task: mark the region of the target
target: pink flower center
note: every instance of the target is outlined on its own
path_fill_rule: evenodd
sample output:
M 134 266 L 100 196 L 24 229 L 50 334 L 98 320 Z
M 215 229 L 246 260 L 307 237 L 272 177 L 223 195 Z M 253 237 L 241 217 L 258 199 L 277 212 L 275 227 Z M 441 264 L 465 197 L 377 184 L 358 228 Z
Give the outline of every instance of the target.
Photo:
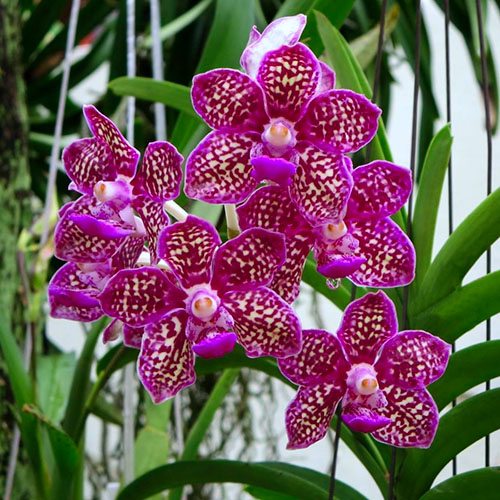
M 295 134 L 291 125 L 280 120 L 279 121 L 275 121 L 266 126 L 265 130 L 262 135 L 262 139 L 270 153 L 274 156 L 279 156 L 295 146 L 296 143 Z
M 103 203 L 113 201 L 117 201 L 127 203 L 129 203 L 131 199 L 131 188 L 129 183 L 124 180 L 118 180 L 116 181 L 100 181 L 95 184 L 94 189 L 94 194 L 98 201 Z
M 196 292 L 193 296 L 188 307 L 189 310 L 195 317 L 204 321 L 209 321 L 217 311 L 220 304 L 220 300 L 214 292 L 204 289 Z
M 378 382 L 376 378 L 377 374 L 373 366 L 367 363 L 358 363 L 360 364 L 353 365 L 347 374 L 347 386 L 359 396 L 369 396 L 375 393 L 379 388 Z

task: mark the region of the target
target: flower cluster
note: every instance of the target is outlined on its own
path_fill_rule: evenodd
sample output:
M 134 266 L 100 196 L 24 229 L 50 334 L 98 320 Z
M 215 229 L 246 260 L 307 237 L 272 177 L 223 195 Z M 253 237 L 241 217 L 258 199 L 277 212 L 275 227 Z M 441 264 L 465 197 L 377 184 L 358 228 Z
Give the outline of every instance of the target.
M 439 419 L 436 407 L 425 387 L 443 373 L 449 356 L 449 345 L 422 330 L 398 332 L 394 306 L 383 292 L 366 294 L 347 308 L 337 336 L 321 330 L 303 330 L 291 304 L 297 298 L 304 264 L 312 249 L 320 273 L 331 281 L 347 277 L 357 286 L 392 287 L 410 284 L 414 277 L 415 255 L 411 241 L 390 217 L 405 205 L 413 185 L 409 170 L 382 160 L 354 168 L 349 155 L 364 147 L 376 134 L 380 110 L 365 97 L 352 91 L 335 89 L 335 73 L 299 41 L 307 19 L 302 15 L 275 20 L 260 34 L 254 27 L 240 61 L 244 71 L 220 68 L 194 77 L 192 89 L 193 108 L 212 129 L 186 160 L 185 193 L 189 197 L 211 203 L 239 204 L 237 213 L 242 233 L 223 243 L 216 228 L 200 218 L 177 211 L 178 222 L 171 224 L 165 209 L 180 193 L 183 157 L 167 141 L 148 144 L 138 171 L 139 152 L 128 143 L 114 124 L 90 105 L 83 110 L 93 137 L 76 141 L 65 150 L 62 158 L 73 188 L 82 196 L 62 208 L 55 234 L 55 255 L 66 262 L 50 281 L 49 298 L 52 316 L 90 322 L 105 314 L 114 319 L 104 332 L 104 342 L 115 338 L 122 332 L 125 345 L 140 349 L 137 368 L 141 381 L 157 404 L 195 381 L 195 357 L 210 358 L 226 355 L 238 342 L 249 356 L 275 356 L 284 375 L 300 387 L 286 414 L 289 448 L 305 447 L 324 437 L 337 404 L 342 400 L 342 418 L 354 431 L 369 432 L 377 439 L 396 446 L 429 446 Z

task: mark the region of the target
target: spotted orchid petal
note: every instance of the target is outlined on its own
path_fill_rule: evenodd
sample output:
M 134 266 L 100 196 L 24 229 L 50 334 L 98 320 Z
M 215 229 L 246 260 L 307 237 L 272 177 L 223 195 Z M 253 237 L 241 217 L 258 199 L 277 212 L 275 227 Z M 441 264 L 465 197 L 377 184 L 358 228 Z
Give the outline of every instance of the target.
M 372 218 L 379 218 L 391 215 L 396 212 L 406 203 L 412 188 L 412 179 L 410 170 L 385 161 L 376 161 L 369 164 L 358 167 L 352 173 L 354 185 L 349 202 L 348 211 L 348 217 L 357 219 Z
M 126 324 L 136 327 L 145 325 L 157 321 L 173 308 L 183 306 L 182 299 L 184 298 L 182 292 L 172 285 L 164 273 L 159 269 L 151 267 L 144 267 L 136 269 L 121 270 L 109 280 L 99 297 L 103 310 L 108 316 L 119 319 Z
M 332 90 L 317 96 L 311 101 L 305 114 L 302 119 L 297 125 L 296 129 L 300 131 L 299 138 L 308 140 L 320 147 L 343 153 L 351 153 L 357 151 L 371 141 L 376 132 L 381 111 L 364 96 L 348 90 Z
M 88 105 L 83 107 L 84 116 L 93 135 L 108 146 L 113 156 L 113 161 L 116 172 L 127 177 L 134 177 L 140 153 L 127 142 L 120 131 L 112 121 L 100 112 L 94 106 Z
M 250 152 L 259 139 L 258 134 L 249 133 L 220 132 L 216 131 L 207 135 L 198 145 L 187 159 L 186 168 L 185 192 L 188 197 L 212 203 L 238 203 L 244 201 L 256 187 L 257 182 L 251 174 L 253 167 L 250 160 Z
M 302 143 L 297 148 L 299 165 L 290 188 L 290 195 L 303 217 L 313 226 L 328 222 L 339 223 L 343 218 L 347 209 L 347 205 L 352 188 L 352 178 L 348 163 L 341 154 L 327 153 L 308 143 Z
M 234 329 L 239 342 L 245 349 L 248 357 L 269 356 L 280 358 L 295 354 L 301 349 L 301 330 L 300 323 L 293 309 L 287 304 L 274 292 L 264 287 L 260 287 L 250 290 L 226 292 L 221 299 L 224 306 L 234 319 Z
M 123 344 L 128 347 L 137 349 L 141 349 L 142 338 L 144 334 L 144 327 L 133 327 L 129 325 L 123 325 Z
M 407 236 L 389 217 L 376 220 L 349 220 L 348 224 L 351 235 L 359 241 L 359 247 L 354 251 L 354 255 L 367 259 L 350 277 L 351 281 L 360 286 L 379 287 L 391 287 L 407 285 L 413 281 L 415 269 L 415 251 L 413 245 Z
M 321 72 L 318 60 L 309 48 L 299 43 L 292 46 L 283 46 L 273 51 L 268 52 L 262 59 L 257 74 L 257 80 L 264 92 L 266 101 L 267 111 L 271 118 L 283 118 L 293 123 L 297 121 L 304 113 L 308 102 L 316 93 L 319 84 Z
M 333 383 L 340 389 L 345 390 L 345 373 L 349 367 L 344 355 L 342 347 L 337 337 L 329 332 L 322 330 L 303 330 L 302 335 L 302 350 L 297 354 L 278 360 L 278 365 L 283 375 L 296 384 L 300 386 L 315 386 L 326 382 Z
M 115 180 L 117 174 L 115 169 L 113 156 L 110 149 L 107 144 L 96 138 L 86 138 L 74 142 L 65 148 L 63 152 L 63 161 L 66 172 L 72 181 L 76 189 L 81 193 L 92 195 L 94 187 L 99 181 L 111 181 Z
M 179 281 L 183 288 L 187 289 L 197 284 L 210 283 L 212 276 L 212 264 L 215 252 L 221 241 L 216 229 L 209 223 L 195 216 L 190 215 L 184 222 L 179 222 L 165 228 L 160 235 L 158 245 L 158 256 L 165 260 Z
M 342 411 L 342 419 L 347 426 L 354 431 L 358 432 L 371 433 L 391 423 L 391 419 L 383 415 L 381 415 L 378 409 L 374 409 L 358 404 L 353 403 L 344 407 Z
M 144 248 L 145 238 L 144 236 L 131 236 L 122 243 L 111 259 L 111 267 L 114 272 L 123 269 L 134 268 Z
M 214 262 L 214 277 L 212 281 L 212 287 L 222 292 L 235 288 L 244 289 L 267 285 L 272 281 L 275 271 L 283 265 L 286 255 L 284 235 L 260 228 L 252 228 L 242 232 L 239 236 L 224 243 L 216 252 Z
M 409 447 L 428 448 L 432 442 L 438 425 L 439 415 L 438 410 L 434 401 L 426 389 L 420 389 L 410 390 L 391 384 L 383 388 L 388 404 L 378 410 L 381 415 L 391 419 L 391 423 L 372 433 L 373 437 L 379 441 L 397 447 Z
M 299 449 L 307 447 L 322 439 L 326 434 L 329 428 L 331 420 L 337 405 L 343 393 L 342 389 L 333 384 L 325 384 L 327 383 L 309 387 L 300 387 L 296 396 L 289 405 L 286 411 L 286 427 L 288 439 L 287 449 Z
M 333 70 L 326 64 L 320 60 L 319 64 L 321 73 L 320 78 L 319 85 L 317 89 L 317 94 L 318 94 L 334 89 L 335 85 L 335 74 Z
M 137 368 L 139 377 L 142 383 L 151 396 L 154 403 L 158 404 L 174 396 L 182 389 L 194 383 L 196 378 L 194 367 L 194 356 L 191 345 L 184 333 L 187 320 L 187 313 L 182 309 L 174 309 L 158 322 L 150 324 L 146 328 L 143 336 L 141 350 L 139 355 Z
M 193 80 L 191 95 L 194 109 L 211 128 L 218 130 L 251 131 L 259 131 L 268 120 L 265 110 L 263 93 L 259 85 L 247 75 L 239 71 L 231 69 L 217 69 L 202 74 L 196 75 Z
M 337 334 L 352 365 L 363 362 L 373 364 L 380 348 L 386 340 L 394 336 L 397 332 L 397 318 L 394 305 L 384 292 L 379 291 L 375 293 L 369 293 L 350 304 L 345 310 L 342 322 Z
M 254 27 L 251 31 L 249 41 L 240 59 L 240 63 L 250 77 L 255 78 L 263 57 L 268 53 L 277 49 L 285 45 L 291 46 L 295 45 L 298 41 L 306 24 L 307 20 L 305 15 L 300 14 L 296 16 L 282 17 L 269 24 L 261 35 Z
M 81 197 L 75 202 L 68 207 L 64 207 L 63 214 L 56 227 L 54 239 L 55 247 L 55 256 L 62 260 L 77 262 L 96 262 L 105 261 L 113 255 L 121 243 L 121 239 L 106 239 L 96 236 L 91 236 L 87 234 L 72 221 L 73 215 L 92 215 L 91 208 L 95 206 L 97 202 L 94 197 L 86 195 Z
M 93 321 L 101 317 L 103 313 L 99 302 L 96 298 L 99 292 L 97 288 L 88 284 L 80 279 L 81 271 L 77 264 L 71 263 L 67 263 L 60 268 L 53 276 L 48 286 L 48 296 L 51 316 L 55 318 L 60 318 L 78 321 L 87 322 Z
M 155 201 L 147 196 L 136 196 L 133 202 L 133 206 L 139 215 L 144 224 L 148 239 L 149 244 L 148 248 L 151 260 L 151 264 L 156 264 L 158 261 L 158 243 L 160 234 L 163 229 L 169 225 L 169 218 L 163 208 L 163 203 Z
M 376 364 L 376 369 L 380 377 L 405 389 L 412 389 L 425 387 L 440 377 L 445 371 L 450 354 L 451 346 L 439 338 L 424 331 L 403 331 L 388 340 L 384 345 L 379 359 Z
M 183 161 L 183 157 L 172 144 L 162 141 L 149 143 L 144 153 L 144 157 L 138 174 L 134 180 L 134 184 L 147 194 L 149 198 L 157 202 L 168 201 L 177 198 L 180 193 L 180 188 L 183 174 L 181 166 Z

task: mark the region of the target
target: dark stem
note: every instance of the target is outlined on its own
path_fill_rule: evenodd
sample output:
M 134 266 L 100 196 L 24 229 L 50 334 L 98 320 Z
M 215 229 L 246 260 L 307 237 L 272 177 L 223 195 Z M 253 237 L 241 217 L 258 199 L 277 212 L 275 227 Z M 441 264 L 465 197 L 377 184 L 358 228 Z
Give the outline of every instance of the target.
M 395 476 L 396 470 L 397 448 L 393 447 L 391 456 L 390 471 L 389 481 L 388 500 L 396 500 L 396 497 L 394 492 Z
M 337 414 L 337 419 L 333 449 L 333 457 L 331 471 L 330 480 L 329 493 L 328 500 L 333 500 L 335 491 L 336 481 L 336 472 L 338 449 L 340 440 L 341 430 L 341 425 L 342 421 L 341 414 L 342 411 L 340 405 Z

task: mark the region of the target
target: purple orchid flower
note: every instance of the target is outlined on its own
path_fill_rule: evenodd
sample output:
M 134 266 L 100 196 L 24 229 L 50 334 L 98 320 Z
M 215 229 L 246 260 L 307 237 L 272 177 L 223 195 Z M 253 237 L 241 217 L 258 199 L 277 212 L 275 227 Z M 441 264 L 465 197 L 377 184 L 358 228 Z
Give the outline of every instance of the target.
M 169 142 L 152 142 L 146 148 L 141 168 L 136 175 L 139 152 L 130 146 L 116 126 L 93 106 L 84 106 L 84 114 L 88 125 L 94 136 L 76 141 L 64 150 L 63 159 L 67 174 L 72 180 L 70 187 L 83 194 L 79 200 L 63 207 L 55 236 L 55 255 L 61 259 L 76 262 L 101 262 L 111 257 L 126 237 L 148 235 L 152 263 L 158 262 L 156 256 L 158 233 L 170 222 L 163 209 L 163 203 L 179 196 L 182 177 L 181 165 L 183 158 Z
M 259 227 L 283 233 L 286 237 L 287 259 L 282 267 L 276 274 L 271 287 L 290 304 L 297 297 L 303 269 L 308 254 L 312 248 L 318 264 L 317 271 L 330 279 L 349 278 L 355 285 L 374 287 L 390 287 L 407 285 L 414 279 L 415 251 L 407 235 L 388 217 L 400 209 L 408 199 L 412 185 L 411 174 L 409 170 L 385 161 L 375 161 L 369 164 L 356 168 L 352 173 L 354 184 L 347 206 L 346 215 L 338 222 L 329 221 L 314 226 L 304 219 L 286 191 L 278 186 L 265 186 L 253 193 L 246 203 L 237 208 L 241 228 Z
M 337 404 L 342 398 L 342 418 L 345 424 L 355 431 L 371 433 L 374 438 L 389 445 L 400 447 L 429 447 L 434 437 L 438 423 L 438 410 L 426 387 L 445 373 L 451 346 L 437 337 L 423 331 L 407 331 L 397 332 L 397 320 L 394 305 L 382 291 L 370 293 L 352 303 L 346 308 L 341 326 L 336 335 L 322 330 L 303 330 L 303 350 L 297 355 L 278 360 L 279 367 L 284 375 L 300 387 L 295 398 L 287 408 L 286 425 L 289 439 L 288 448 L 292 449 L 308 447 L 325 436 Z
M 159 236 L 158 255 L 168 264 L 168 270 L 152 267 L 122 270 L 109 280 L 99 297 L 104 313 L 132 327 L 145 327 L 138 363 L 139 377 L 155 402 L 160 403 L 195 381 L 194 354 L 207 358 L 222 356 L 233 349 L 237 340 L 251 357 L 266 355 L 282 357 L 298 353 L 301 346 L 301 330 L 299 321 L 292 308 L 267 287 L 275 271 L 285 260 L 285 248 L 283 235 L 258 228 L 250 229 L 221 245 L 221 240 L 214 227 L 207 222 L 194 216 L 188 216 L 187 220 L 166 227 Z
M 376 132 L 380 110 L 363 96 L 348 90 L 334 90 L 334 72 L 318 60 L 306 46 L 298 42 L 305 24 L 305 16 L 298 16 L 280 19 L 270 24 L 261 35 L 254 27 L 251 33 L 249 43 L 242 56 L 241 63 L 247 74 L 231 69 L 217 69 L 196 76 L 193 81 L 192 98 L 194 108 L 207 124 L 214 130 L 203 139 L 187 159 L 185 192 L 190 197 L 213 203 L 238 203 L 245 200 L 261 181 L 269 181 L 288 188 L 291 198 L 304 218 L 315 226 L 327 219 L 338 223 L 345 214 L 346 202 L 352 187 L 349 159 L 344 154 L 357 151 L 369 142 Z

